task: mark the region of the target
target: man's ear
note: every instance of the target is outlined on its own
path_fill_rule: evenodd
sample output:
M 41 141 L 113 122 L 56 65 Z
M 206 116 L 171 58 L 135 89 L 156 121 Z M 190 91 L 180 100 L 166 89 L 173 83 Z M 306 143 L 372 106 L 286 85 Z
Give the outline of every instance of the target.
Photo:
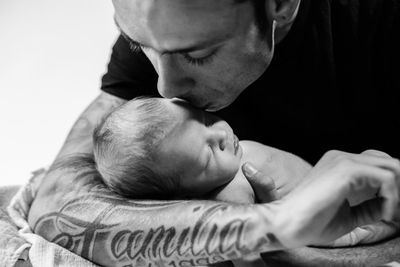
M 269 20 L 271 21 L 275 20 L 278 26 L 278 27 L 283 26 L 284 26 L 291 23 L 294 19 L 296 15 L 297 10 L 300 3 L 300 0 L 265 0 L 266 2 L 265 9 L 266 7 L 266 13 L 268 17 Z

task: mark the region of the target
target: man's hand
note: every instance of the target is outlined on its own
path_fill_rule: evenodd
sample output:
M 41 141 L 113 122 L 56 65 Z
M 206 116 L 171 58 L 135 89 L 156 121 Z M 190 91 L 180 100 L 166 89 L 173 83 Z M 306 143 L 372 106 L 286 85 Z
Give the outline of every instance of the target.
M 257 203 L 268 203 L 278 199 L 277 191 L 274 180 L 272 178 L 257 170 L 251 163 L 248 162 L 242 165 L 242 171 L 245 176 L 250 183 L 255 193 Z
M 293 190 L 304 178 L 312 168 L 311 165 L 301 158 L 291 153 L 267 146 L 260 146 L 260 144 L 255 144 L 254 142 L 244 141 L 242 145 L 246 145 L 246 149 L 251 156 L 247 157 L 247 163 L 243 164 L 242 168 L 242 172 L 252 186 L 256 194 L 256 199 L 258 203 L 266 203 L 283 197 Z
M 323 157 L 296 188 L 281 200 L 276 201 L 278 214 L 277 232 L 283 245 L 287 247 L 295 247 L 313 243 L 321 243 L 330 241 L 350 231 L 358 226 L 378 221 L 383 218 L 387 219 L 393 216 L 397 207 L 399 196 L 398 182 L 400 171 L 399 161 L 382 152 L 374 150 L 369 150 L 359 155 L 336 151 L 327 152 Z M 273 181 L 248 163 L 243 166 L 243 172 L 251 183 L 259 199 L 266 201 L 273 199 L 276 191 Z M 355 197 L 361 199 L 372 189 L 379 192 L 380 197 L 366 201 L 354 207 L 349 206 L 347 200 Z
M 297 247 L 315 242 L 322 243 L 330 241 L 350 231 L 356 227 L 374 222 L 382 219 L 391 220 L 396 213 L 399 200 L 399 187 L 400 165 L 399 160 L 371 155 L 371 153 L 353 154 L 337 151 L 330 151 L 324 155 L 299 186 L 280 201 L 279 206 L 279 213 L 277 219 L 278 239 L 287 247 Z M 379 189 L 379 197 L 362 203 L 354 207 L 350 207 L 347 200 L 351 195 L 362 194 L 366 187 Z

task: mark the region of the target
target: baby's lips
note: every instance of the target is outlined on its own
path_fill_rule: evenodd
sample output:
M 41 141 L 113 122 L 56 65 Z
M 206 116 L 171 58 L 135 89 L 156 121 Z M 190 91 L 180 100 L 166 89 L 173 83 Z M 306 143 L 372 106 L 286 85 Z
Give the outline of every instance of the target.
M 236 155 L 238 151 L 239 147 L 239 141 L 237 136 L 233 134 L 233 140 L 234 154 Z

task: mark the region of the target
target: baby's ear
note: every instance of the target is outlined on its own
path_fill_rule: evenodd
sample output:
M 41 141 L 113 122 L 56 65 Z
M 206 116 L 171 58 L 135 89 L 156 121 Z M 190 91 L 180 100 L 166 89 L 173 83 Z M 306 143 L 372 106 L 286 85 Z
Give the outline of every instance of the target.
M 300 1 L 301 0 L 265 0 L 266 2 L 265 9 L 266 7 L 266 12 L 267 16 L 271 22 L 275 20 L 278 26 L 284 26 L 292 22 L 295 17 Z

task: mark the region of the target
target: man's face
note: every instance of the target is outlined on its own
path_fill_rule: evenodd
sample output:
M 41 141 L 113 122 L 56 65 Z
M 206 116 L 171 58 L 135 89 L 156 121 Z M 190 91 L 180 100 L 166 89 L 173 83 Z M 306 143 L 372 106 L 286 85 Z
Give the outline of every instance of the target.
M 226 122 L 211 114 L 192 107 L 182 100 L 174 100 L 164 99 L 165 103 L 174 116 L 174 125 L 172 129 L 162 141 L 157 150 L 156 168 L 161 172 L 170 172 L 174 173 L 179 172 L 179 184 L 182 190 L 190 195 L 203 195 L 222 185 L 226 184 L 234 178 L 240 167 L 241 159 L 243 153 L 238 139 L 234 134 L 232 129 Z
M 115 12 L 115 18 L 121 30 L 131 39 L 140 44 L 143 51 L 152 63 L 159 76 L 158 83 L 158 91 L 163 97 L 170 98 L 176 97 L 185 99 L 201 109 L 218 110 L 231 104 L 245 88 L 261 76 L 271 61 L 271 53 L 266 40 L 262 38 L 256 25 L 253 4 L 249 1 L 238 4 L 231 0 L 114 0 Z

